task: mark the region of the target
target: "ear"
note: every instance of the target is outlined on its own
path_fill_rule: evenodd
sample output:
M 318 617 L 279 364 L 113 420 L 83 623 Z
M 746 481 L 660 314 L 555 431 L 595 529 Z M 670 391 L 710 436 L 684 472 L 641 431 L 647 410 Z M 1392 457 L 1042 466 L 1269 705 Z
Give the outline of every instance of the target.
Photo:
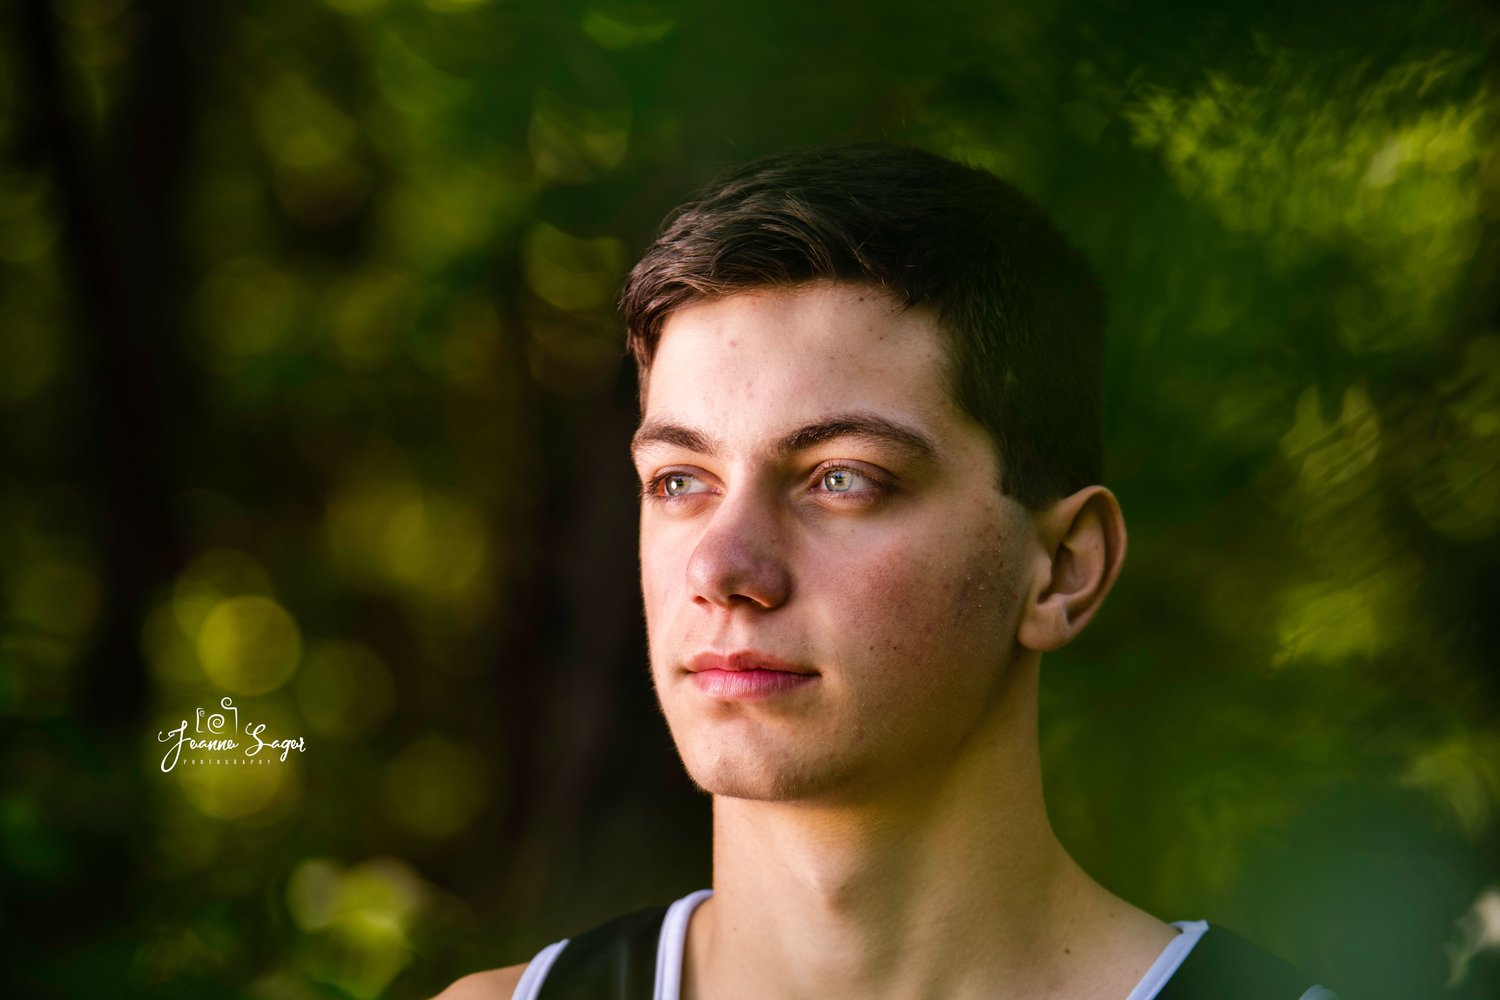
M 1042 652 L 1054 650 L 1069 642 L 1091 618 L 1111 588 L 1123 563 L 1127 542 L 1124 520 L 1118 501 L 1108 489 L 1096 485 L 1085 488 L 1032 515 L 1036 534 L 1031 578 L 1016 637 L 1023 647 Z

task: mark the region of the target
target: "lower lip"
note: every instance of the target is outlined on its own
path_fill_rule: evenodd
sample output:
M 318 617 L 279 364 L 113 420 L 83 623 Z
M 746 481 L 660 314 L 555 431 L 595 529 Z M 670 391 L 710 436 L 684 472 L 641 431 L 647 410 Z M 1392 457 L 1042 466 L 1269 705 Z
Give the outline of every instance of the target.
M 727 701 L 756 701 L 766 699 L 808 685 L 816 680 L 816 675 L 767 670 L 746 670 L 734 671 L 718 669 L 709 669 L 692 673 L 692 679 L 698 690 L 710 697 Z

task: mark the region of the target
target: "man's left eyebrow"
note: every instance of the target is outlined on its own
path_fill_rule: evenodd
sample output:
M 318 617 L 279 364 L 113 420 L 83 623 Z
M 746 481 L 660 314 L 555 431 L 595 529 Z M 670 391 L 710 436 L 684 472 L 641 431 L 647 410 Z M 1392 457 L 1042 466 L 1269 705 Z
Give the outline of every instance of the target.
M 916 453 L 923 459 L 934 459 L 937 453 L 937 447 L 929 436 L 916 429 L 874 414 L 853 413 L 839 415 L 800 427 L 781 439 L 776 448 L 778 455 L 783 458 L 832 440 L 851 437 L 892 444 Z

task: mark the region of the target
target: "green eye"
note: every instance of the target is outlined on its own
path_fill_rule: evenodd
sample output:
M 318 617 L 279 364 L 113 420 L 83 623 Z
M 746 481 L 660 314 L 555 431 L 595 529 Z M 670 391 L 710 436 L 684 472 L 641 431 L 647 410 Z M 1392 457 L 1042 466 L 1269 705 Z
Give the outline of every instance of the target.
M 663 481 L 663 492 L 669 496 L 678 496 L 686 494 L 690 490 L 691 478 L 685 475 L 675 474 L 666 477 Z
M 825 490 L 835 493 L 849 492 L 854 487 L 855 477 L 853 473 L 848 470 L 829 470 L 823 477 L 823 486 Z

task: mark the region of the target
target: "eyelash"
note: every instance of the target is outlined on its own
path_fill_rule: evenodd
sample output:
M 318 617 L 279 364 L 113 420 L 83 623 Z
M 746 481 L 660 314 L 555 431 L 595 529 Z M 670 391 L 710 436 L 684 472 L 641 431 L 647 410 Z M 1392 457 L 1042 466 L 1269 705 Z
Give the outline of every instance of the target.
M 864 468 L 838 462 L 831 462 L 819 466 L 813 473 L 814 490 L 818 489 L 829 474 L 835 472 L 847 472 L 866 480 L 872 485 L 868 488 L 840 493 L 829 490 L 821 490 L 827 498 L 840 503 L 868 502 L 888 493 L 891 485 L 884 479 Z
M 825 497 L 837 503 L 868 502 L 886 494 L 891 490 L 891 484 L 885 479 L 864 468 L 832 460 L 815 468 L 809 478 L 813 485 L 808 489 L 808 493 L 817 492 L 823 481 L 830 473 L 842 471 L 858 476 L 870 482 L 872 486 L 867 489 L 842 493 L 826 490 L 821 491 Z M 671 502 L 688 500 L 701 494 L 697 493 L 678 495 L 667 494 L 662 490 L 666 481 L 677 476 L 695 479 L 701 478 L 680 470 L 668 470 L 648 479 L 642 486 L 642 498 L 648 501 Z
M 661 492 L 663 484 L 672 477 L 686 474 L 678 472 L 665 472 L 650 478 L 641 487 L 642 498 L 646 500 L 672 500 L 681 499 L 681 497 L 672 496 Z

